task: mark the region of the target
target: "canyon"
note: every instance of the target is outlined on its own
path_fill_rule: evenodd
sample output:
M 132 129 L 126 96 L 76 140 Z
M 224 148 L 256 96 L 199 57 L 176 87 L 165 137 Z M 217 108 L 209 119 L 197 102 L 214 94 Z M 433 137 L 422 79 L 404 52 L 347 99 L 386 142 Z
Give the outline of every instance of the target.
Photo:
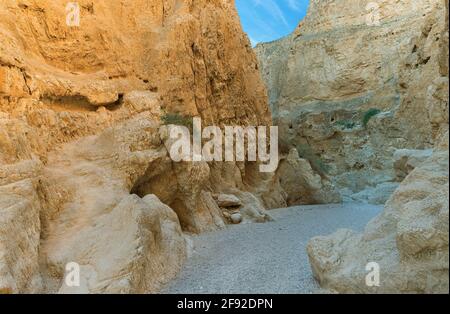
M 303 265 L 327 292 L 356 293 L 408 292 L 419 293 L 448 293 L 448 2 L 443 0 L 417 0 L 413 11 L 407 2 L 390 0 L 379 2 L 379 25 L 367 25 L 366 0 L 312 0 L 306 17 L 292 35 L 275 42 L 259 44 L 254 50 L 242 28 L 233 0 L 79 0 L 79 26 L 67 25 L 66 0 L 3 0 L 0 4 L 0 293 L 156 293 L 172 282 L 191 258 L 199 237 L 253 228 L 279 227 L 278 209 L 290 206 L 289 216 L 303 211 L 291 206 L 361 202 L 366 206 L 385 205 L 384 210 L 360 233 L 344 229 L 326 237 L 317 232 L 335 232 L 318 227 L 301 242 Z M 169 155 L 175 141 L 170 137 L 170 125 L 200 117 L 203 127 L 279 127 L 279 156 L 277 171 L 260 172 L 260 161 L 198 161 L 176 162 Z M 378 262 L 386 279 L 380 287 L 368 287 L 364 283 L 366 263 Z M 74 262 L 80 264 L 81 284 L 73 288 L 64 282 L 66 264 Z M 334 205 L 330 219 L 339 216 L 340 205 Z M 262 243 L 256 233 L 247 243 Z M 353 227 L 349 224 L 337 224 L 336 228 Z M 290 220 L 301 226 L 302 219 Z M 312 212 L 306 216 L 313 225 Z
M 177 273 L 186 258 L 189 243 L 184 233 L 198 233 L 225 228 L 237 208 L 217 205 L 218 196 L 231 194 L 239 200 L 239 213 L 243 221 L 268 221 L 267 208 L 285 206 L 285 195 L 271 174 L 260 174 L 257 162 L 208 162 L 175 163 L 169 158 L 170 139 L 164 130 L 163 119 L 168 114 L 201 118 L 204 125 L 241 125 L 270 126 L 271 118 L 264 87 L 257 68 L 257 60 L 242 29 L 232 1 L 95 1 L 80 0 L 80 27 L 66 26 L 66 1 L 28 0 L 6 0 L 0 4 L 0 242 L 0 291 L 12 293 L 135 293 L 154 292 Z M 66 263 L 77 262 L 81 270 L 81 287 L 67 287 L 63 280 Z
M 312 1 L 307 15 L 293 34 L 276 42 L 260 44 L 255 50 L 260 60 L 261 71 L 268 88 L 269 98 L 275 124 L 280 126 L 280 135 L 285 153 L 295 147 L 301 156 L 310 160 L 316 171 L 329 177 L 346 200 L 366 201 L 376 204 L 384 204 L 407 174 L 396 176 L 402 170 L 401 159 L 412 159 L 421 155 L 422 161 L 431 155 L 431 151 L 437 139 L 448 127 L 448 108 L 445 103 L 448 79 L 446 1 L 414 1 L 414 11 L 410 1 L 389 1 L 373 2 L 358 0 L 354 1 Z M 376 14 L 379 19 L 379 26 L 366 22 L 371 13 L 367 8 L 369 3 L 378 4 Z
M 448 113 L 448 48 L 448 1 L 421 0 L 417 1 L 353 1 L 311 1 L 308 14 L 292 35 L 274 42 L 259 44 L 255 49 L 259 59 L 262 74 L 267 86 L 274 123 L 280 127 L 281 149 L 288 155 L 294 150 L 300 157 L 308 159 L 316 172 L 329 179 L 347 202 L 355 201 L 373 204 L 385 204 L 384 212 L 370 222 L 362 233 L 340 228 L 334 235 L 315 237 L 308 243 L 307 250 L 314 276 L 324 289 L 341 293 L 448 293 L 449 242 L 448 211 Z M 376 262 L 384 280 L 378 287 L 365 284 L 366 266 Z

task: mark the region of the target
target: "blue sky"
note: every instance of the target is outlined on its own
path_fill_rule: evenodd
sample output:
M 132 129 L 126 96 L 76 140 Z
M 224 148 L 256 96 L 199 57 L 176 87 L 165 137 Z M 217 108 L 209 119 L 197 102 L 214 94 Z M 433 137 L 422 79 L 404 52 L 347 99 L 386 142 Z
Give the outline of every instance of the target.
M 275 40 L 290 34 L 304 17 L 308 8 L 309 0 L 236 0 L 236 4 L 244 30 L 248 35 L 253 45 L 262 42 L 266 42 Z

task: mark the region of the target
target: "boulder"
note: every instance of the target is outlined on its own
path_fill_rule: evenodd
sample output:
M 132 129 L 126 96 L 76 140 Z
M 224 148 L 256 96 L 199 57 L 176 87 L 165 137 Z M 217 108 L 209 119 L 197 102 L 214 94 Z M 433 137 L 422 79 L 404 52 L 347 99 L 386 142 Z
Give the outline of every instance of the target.
M 369 223 L 362 234 L 347 230 L 341 230 L 332 235 L 313 238 L 308 244 L 307 250 L 312 269 L 315 277 L 323 288 L 343 293 L 448 293 L 449 289 L 449 170 L 448 131 L 439 142 L 431 157 L 414 169 L 405 179 L 386 204 L 383 213 Z M 372 284 L 371 275 L 372 271 L 378 271 L 379 283 Z
M 301 205 L 340 203 L 342 199 L 339 193 L 335 188 L 330 181 L 325 178 L 321 177 L 318 173 L 313 170 L 309 161 L 305 159 L 300 158 L 296 149 L 291 149 L 287 157 L 281 160 L 280 165 L 277 171 L 277 178 L 279 181 L 281 186 L 287 195 L 287 202 L 288 206 Z
M 233 207 L 240 207 L 242 204 L 241 200 L 234 195 L 224 194 L 219 194 L 217 198 L 217 202 L 219 206 L 220 207 L 224 208 Z
M 395 151 L 394 156 L 394 167 L 398 181 L 401 182 L 409 173 L 426 160 L 431 156 L 433 151 L 432 149 L 422 150 L 401 149 Z
M 231 215 L 230 218 L 233 224 L 238 224 L 242 222 L 242 217 L 240 213 L 235 213 Z

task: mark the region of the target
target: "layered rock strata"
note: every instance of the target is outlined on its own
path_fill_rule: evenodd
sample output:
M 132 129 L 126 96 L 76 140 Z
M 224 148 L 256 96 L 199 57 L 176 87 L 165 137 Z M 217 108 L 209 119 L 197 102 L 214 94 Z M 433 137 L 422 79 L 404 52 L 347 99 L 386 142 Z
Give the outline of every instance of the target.
M 248 39 L 242 31 L 233 1 L 213 0 L 204 1 L 146 0 L 95 1 L 81 0 L 67 7 L 67 1 L 33 0 L 6 0 L 0 2 L 0 292 L 13 293 L 57 292 L 108 293 L 153 292 L 177 272 L 187 254 L 189 242 L 184 234 L 209 231 L 224 227 L 228 221 L 213 196 L 220 193 L 235 195 L 242 203 L 241 216 L 246 221 L 267 221 L 265 208 L 285 206 L 285 197 L 273 174 L 261 175 L 255 163 L 238 162 L 220 163 L 174 163 L 169 156 L 161 127 L 164 116 L 201 117 L 204 125 L 238 125 L 267 126 L 272 123 L 265 90 L 258 71 L 258 64 Z M 66 281 L 67 266 L 74 262 L 80 266 L 81 282 L 76 288 Z
M 448 184 L 449 180 L 448 117 L 448 1 L 434 0 L 404 1 L 350 1 L 312 1 L 306 18 L 292 35 L 279 41 L 256 46 L 265 82 L 268 87 L 272 111 L 277 124 L 281 127 L 284 150 L 297 149 L 301 157 L 307 157 L 317 173 L 325 173 L 340 190 L 344 198 L 382 204 L 387 200 L 383 213 L 370 222 L 362 234 L 349 230 L 340 230 L 329 236 L 318 237 L 311 240 L 307 250 L 314 275 L 323 288 L 342 293 L 449 293 L 449 227 Z
M 346 200 L 362 200 L 383 204 L 405 176 L 398 177 L 393 163 L 395 152 L 400 149 L 425 150 L 432 149 L 436 139 L 448 126 L 448 100 L 445 96 L 448 83 L 448 37 L 446 17 L 447 0 L 391 1 L 347 0 L 343 1 L 311 1 L 307 16 L 292 35 L 275 42 L 259 44 L 255 49 L 259 59 L 261 72 L 268 88 L 271 107 L 275 123 L 279 125 L 283 151 L 287 154 L 292 147 L 297 149 L 301 158 L 308 159 L 316 173 L 327 175 Z M 380 195 L 370 200 L 368 194 Z

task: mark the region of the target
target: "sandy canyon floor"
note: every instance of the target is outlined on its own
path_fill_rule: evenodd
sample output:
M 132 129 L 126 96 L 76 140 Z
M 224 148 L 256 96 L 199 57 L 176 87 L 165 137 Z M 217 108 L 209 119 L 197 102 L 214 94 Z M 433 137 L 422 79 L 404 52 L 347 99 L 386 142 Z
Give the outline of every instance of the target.
M 349 228 L 360 232 L 367 223 L 371 219 L 381 212 L 383 206 L 378 206 L 355 203 L 344 204 L 308 206 L 303 206 L 274 210 L 270 212 L 275 221 L 262 224 L 247 224 L 232 226 L 218 232 L 208 233 L 193 237 L 194 249 L 190 257 L 179 276 L 166 287 L 162 292 L 167 293 L 263 293 L 314 293 L 319 291 L 319 287 L 312 276 L 306 252 L 306 244 L 312 237 L 331 233 L 340 228 Z

